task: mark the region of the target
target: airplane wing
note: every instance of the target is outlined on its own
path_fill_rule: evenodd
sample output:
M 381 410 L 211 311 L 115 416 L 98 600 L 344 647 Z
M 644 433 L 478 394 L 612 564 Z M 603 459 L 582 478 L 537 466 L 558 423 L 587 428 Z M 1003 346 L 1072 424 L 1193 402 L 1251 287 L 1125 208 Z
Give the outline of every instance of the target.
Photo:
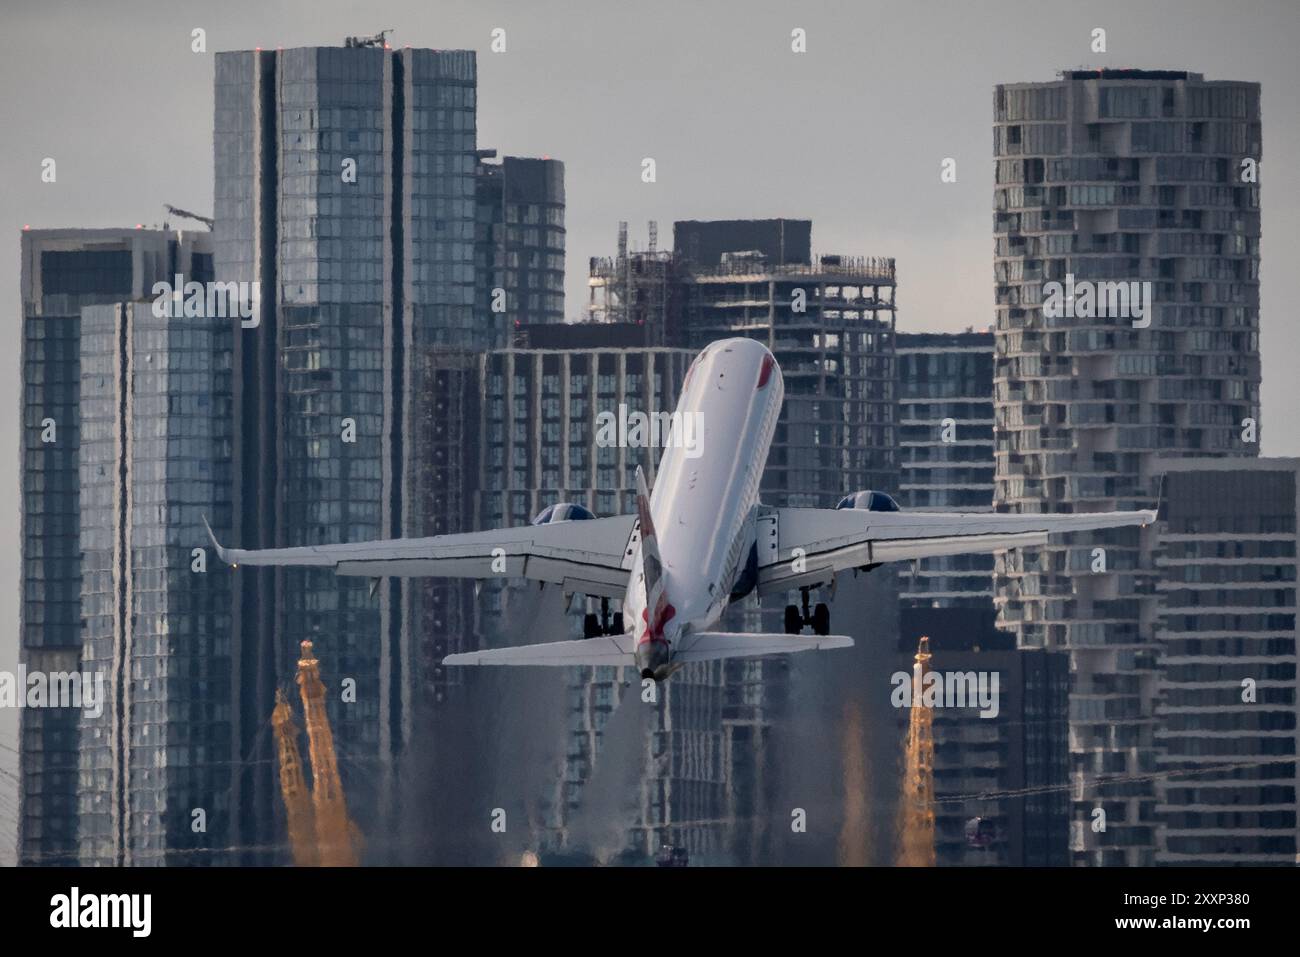
M 630 573 L 636 533 L 636 516 L 625 515 L 420 538 L 390 539 L 356 543 L 250 550 L 223 547 L 207 528 L 220 558 L 232 566 L 303 566 L 332 567 L 338 575 L 378 577 L 442 577 L 484 579 L 518 577 L 561 585 L 565 591 L 605 597 L 623 598 Z
M 1154 523 L 1157 513 L 1153 510 L 1065 514 L 1026 514 L 918 512 L 877 512 L 860 509 L 760 508 L 757 525 L 759 557 L 758 590 L 762 594 L 828 582 L 835 572 L 879 563 L 970 553 L 986 553 L 1014 547 L 1044 545 L 1051 534 Z

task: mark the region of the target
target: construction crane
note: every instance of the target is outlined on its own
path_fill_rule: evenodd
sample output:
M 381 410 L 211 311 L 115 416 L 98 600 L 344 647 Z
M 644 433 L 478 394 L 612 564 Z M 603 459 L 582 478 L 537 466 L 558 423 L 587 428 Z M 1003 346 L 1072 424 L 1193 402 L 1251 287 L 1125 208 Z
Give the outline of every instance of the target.
M 204 223 L 211 229 L 214 225 L 214 221 L 212 218 L 203 216 L 168 204 L 164 204 L 164 208 L 169 214 L 183 218 L 190 219 Z
M 934 745 L 931 709 L 923 704 L 922 692 L 931 657 L 928 646 L 928 637 L 921 637 L 914 660 L 910 717 L 905 747 L 903 785 L 899 811 L 899 843 L 897 863 L 903 866 L 936 866 L 934 794 Z
M 350 48 L 382 47 L 387 48 L 386 35 L 395 31 L 391 28 L 367 37 L 360 37 L 350 36 L 345 39 L 345 47 Z
M 277 745 L 281 789 L 286 811 L 288 833 L 294 864 L 298 866 L 314 866 L 318 863 L 314 817 L 310 793 L 307 788 L 297 741 L 297 728 L 293 720 L 290 705 L 283 689 L 277 689 L 272 719 Z
M 302 656 L 298 663 L 297 681 L 300 691 L 309 743 L 309 752 L 313 776 L 312 799 L 320 864 L 324 866 L 354 866 L 358 863 L 356 849 L 357 830 L 349 818 L 339 773 L 332 732 L 326 712 L 324 686 L 320 679 L 319 662 L 314 656 L 312 642 L 304 640 L 301 644 Z
M 283 690 L 278 690 L 271 720 L 277 744 L 281 788 L 293 861 L 297 866 L 357 866 L 362 836 L 348 815 L 332 733 L 325 707 L 325 691 L 311 641 L 303 641 L 297 674 L 308 740 L 314 787 L 308 790 L 289 701 Z

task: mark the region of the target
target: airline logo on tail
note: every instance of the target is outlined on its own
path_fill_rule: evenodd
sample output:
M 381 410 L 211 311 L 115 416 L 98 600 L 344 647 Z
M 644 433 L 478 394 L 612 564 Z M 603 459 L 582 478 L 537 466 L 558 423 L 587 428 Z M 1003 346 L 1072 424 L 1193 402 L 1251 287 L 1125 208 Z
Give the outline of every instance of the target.
M 645 600 L 645 608 L 642 613 L 643 632 L 638 636 L 637 646 L 648 642 L 661 643 L 666 646 L 672 644 L 664 636 L 665 628 L 675 615 L 676 609 L 668 602 L 663 580 L 663 569 L 658 550 L 657 538 L 651 516 L 649 498 L 642 471 L 639 466 L 636 473 L 637 485 L 637 507 L 639 520 Z

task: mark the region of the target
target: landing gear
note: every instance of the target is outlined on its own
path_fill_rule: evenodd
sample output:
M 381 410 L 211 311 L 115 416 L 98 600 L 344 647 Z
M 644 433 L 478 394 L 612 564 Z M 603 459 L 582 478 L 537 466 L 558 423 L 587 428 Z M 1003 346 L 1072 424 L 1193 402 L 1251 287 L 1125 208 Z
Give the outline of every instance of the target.
M 584 615 L 583 624 L 583 637 L 588 639 L 603 636 L 624 634 L 624 620 L 621 612 L 611 614 L 609 608 L 609 598 L 602 598 L 600 615 L 589 613 Z
M 830 635 L 830 614 L 828 604 L 818 603 L 810 614 L 809 601 L 810 587 L 800 588 L 802 608 L 794 605 L 787 605 L 784 614 L 784 630 L 786 634 L 799 634 L 805 625 L 811 626 L 813 633 L 820 636 Z

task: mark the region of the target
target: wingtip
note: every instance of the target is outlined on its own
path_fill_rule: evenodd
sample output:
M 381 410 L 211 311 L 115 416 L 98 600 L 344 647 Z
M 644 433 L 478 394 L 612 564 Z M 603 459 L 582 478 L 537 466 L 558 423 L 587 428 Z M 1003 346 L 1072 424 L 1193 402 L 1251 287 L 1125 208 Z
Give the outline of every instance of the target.
M 208 535 L 220 559 L 227 564 L 234 564 L 229 560 L 227 551 L 219 542 L 208 521 L 206 515 L 201 515 L 201 518 Z

